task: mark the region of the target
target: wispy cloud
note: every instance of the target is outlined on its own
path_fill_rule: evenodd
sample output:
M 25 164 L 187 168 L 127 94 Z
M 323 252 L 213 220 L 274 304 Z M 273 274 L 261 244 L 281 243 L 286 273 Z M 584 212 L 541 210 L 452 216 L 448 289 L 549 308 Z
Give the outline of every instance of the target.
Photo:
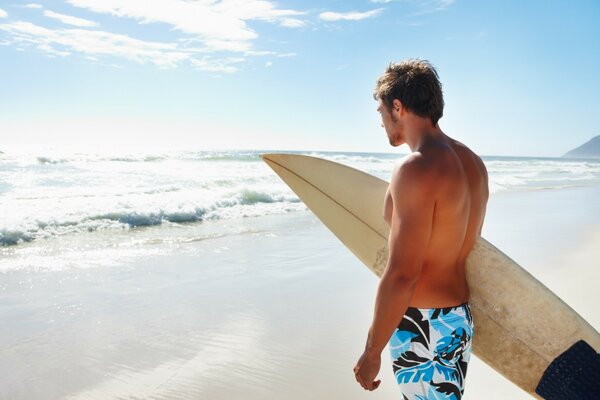
M 438 0 L 439 7 L 447 8 L 448 7 L 455 3 L 455 0 Z
M 421 4 L 420 5 L 422 9 L 421 14 L 432 13 L 446 10 L 447 9 L 454 4 L 455 0 L 420 0 Z
M 24 8 L 35 9 L 39 9 L 43 8 L 43 6 L 39 4 L 35 3 L 31 3 L 21 6 Z
M 240 63 L 244 61 L 244 58 L 215 59 L 207 56 L 200 58 L 190 58 L 190 63 L 198 69 L 206 72 L 221 73 L 234 73 L 239 69 L 234 65 Z
M 347 20 L 356 21 L 377 16 L 383 11 L 383 8 L 376 9 L 364 12 L 357 12 L 355 11 L 342 13 L 336 12 L 324 12 L 319 14 L 319 18 L 326 21 L 334 21 Z
M 213 57 L 203 49 L 183 47 L 177 43 L 150 42 L 135 39 L 125 35 L 95 30 L 69 29 L 60 29 L 54 30 L 38 26 L 28 22 L 19 21 L 14 23 L 0 24 L 0 30 L 9 33 L 13 39 L 8 44 L 13 44 L 25 48 L 34 48 L 45 53 L 50 57 L 66 57 L 74 53 L 80 53 L 86 60 L 98 62 L 104 57 L 119 57 L 140 63 L 151 63 L 161 68 L 173 68 L 183 63 L 187 63 L 198 70 L 214 73 L 233 73 L 239 71 L 239 65 L 245 61 L 245 57 Z M 295 53 L 259 52 L 248 51 L 245 55 L 250 56 L 260 56 L 269 55 L 279 57 L 293 57 Z
M 162 68 L 172 68 L 185 63 L 202 71 L 230 73 L 237 71 L 247 57 L 271 56 L 278 57 L 290 57 L 296 53 L 281 53 L 268 50 L 254 50 L 254 43 L 258 37 L 258 33 L 248 26 L 248 21 L 260 21 L 288 28 L 298 28 L 306 25 L 302 18 L 306 13 L 302 11 L 278 8 L 273 2 L 265 0 L 165 0 L 150 2 L 146 0 L 66 0 L 71 6 L 96 13 L 107 14 L 141 24 L 158 23 L 171 27 L 170 31 L 179 32 L 180 38 L 169 42 L 145 41 L 123 34 L 112 33 L 106 30 L 84 29 L 51 29 L 27 21 L 13 21 L 0 25 L 0 32 L 4 32 L 8 39 L 1 42 L 5 45 L 13 44 L 18 48 L 35 49 L 53 57 L 77 54 L 90 61 L 113 57 L 122 58 L 140 63 L 151 63 Z M 90 20 L 46 10 L 44 16 L 81 28 L 96 28 L 98 24 Z M 28 8 L 44 8 L 36 2 L 21 6 Z
M 70 55 L 71 53 L 67 51 L 62 51 L 58 50 L 47 44 L 43 43 L 39 45 L 38 44 L 37 48 L 47 53 L 51 57 L 59 56 L 62 57 L 66 57 Z
M 249 56 L 273 56 L 281 58 L 292 57 L 298 56 L 296 55 L 298 54 L 292 52 L 288 53 L 279 53 L 271 51 L 253 51 L 252 50 L 244 52 L 244 55 Z
M 247 21 L 258 20 L 274 23 L 287 27 L 299 27 L 302 21 L 294 17 L 302 16 L 304 12 L 286 9 L 279 9 L 269 1 L 259 0 L 186 1 L 182 0 L 163 0 L 159 2 L 150 2 L 143 0 L 67 0 L 71 5 L 90 10 L 94 12 L 111 14 L 118 17 L 124 17 L 134 19 L 142 23 L 164 23 L 183 33 L 199 37 L 207 47 L 215 51 L 243 51 L 249 48 L 249 42 L 257 38 L 258 34 L 247 25 Z
M 58 13 L 49 10 L 45 10 L 43 14 L 47 17 L 61 21 L 62 23 L 79 27 L 95 27 L 99 25 L 96 22 L 76 17 Z
M 304 21 L 296 18 L 284 18 L 283 20 L 282 18 L 280 25 L 285 27 L 292 28 L 297 28 L 305 26 L 306 24 Z
M 420 9 L 417 13 L 418 15 L 429 14 L 437 12 L 447 10 L 453 3 L 454 5 L 455 0 L 415 0 L 416 3 Z
M 28 22 L 17 21 L 12 23 L 0 24 L 0 30 L 7 32 L 12 38 L 10 43 L 25 47 L 34 47 L 51 55 L 57 55 L 66 56 L 66 53 L 75 52 L 81 53 L 87 56 L 115 56 L 141 63 L 150 62 L 160 67 L 167 68 L 176 66 L 180 62 L 191 58 L 190 54 L 177 48 L 175 44 L 155 42 L 148 42 L 134 39 L 129 36 L 94 30 L 70 29 L 61 29 L 53 30 L 38 26 Z
M 4 10 L 0 9 L 0 18 L 6 18 L 8 15 Z
M 455 0 L 370 0 L 371 3 L 382 4 L 386 4 L 401 1 L 408 4 L 411 4 L 419 10 L 415 14 L 419 15 L 437 12 L 445 10 L 455 3 Z

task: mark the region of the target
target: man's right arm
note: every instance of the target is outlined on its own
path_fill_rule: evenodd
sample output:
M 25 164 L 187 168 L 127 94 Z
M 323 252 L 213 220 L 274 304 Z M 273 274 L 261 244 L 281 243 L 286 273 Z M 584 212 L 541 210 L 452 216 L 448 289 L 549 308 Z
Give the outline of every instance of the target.
M 391 186 L 392 185 L 389 185 L 384 199 L 383 214 L 384 219 L 388 226 L 391 226 L 391 222 L 393 214 L 393 202 L 390 190 Z
M 390 183 L 386 192 L 384 199 L 383 212 L 383 216 L 385 221 L 389 227 L 391 227 L 391 223 L 393 216 L 393 209 L 394 207 L 392 194 L 391 189 L 392 191 L 392 184 Z M 398 163 L 393 169 L 392 173 L 392 177 L 396 176 L 400 167 L 402 166 L 402 163 Z

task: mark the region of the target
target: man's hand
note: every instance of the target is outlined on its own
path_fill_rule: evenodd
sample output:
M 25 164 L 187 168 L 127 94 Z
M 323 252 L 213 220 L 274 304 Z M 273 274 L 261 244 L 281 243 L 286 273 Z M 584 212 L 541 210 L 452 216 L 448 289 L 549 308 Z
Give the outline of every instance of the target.
M 380 380 L 374 381 L 379 372 L 381 363 L 381 354 L 373 355 L 365 351 L 360 358 L 354 368 L 355 377 L 359 384 L 366 390 L 372 391 L 378 388 L 381 382 Z

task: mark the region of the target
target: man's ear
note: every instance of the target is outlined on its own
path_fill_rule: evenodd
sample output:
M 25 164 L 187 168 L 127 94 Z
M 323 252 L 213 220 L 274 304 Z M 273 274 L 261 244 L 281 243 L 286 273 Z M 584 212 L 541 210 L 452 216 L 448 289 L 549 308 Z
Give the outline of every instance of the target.
M 398 112 L 403 111 L 403 106 L 399 99 L 394 99 L 392 105 L 392 111 L 394 111 Z

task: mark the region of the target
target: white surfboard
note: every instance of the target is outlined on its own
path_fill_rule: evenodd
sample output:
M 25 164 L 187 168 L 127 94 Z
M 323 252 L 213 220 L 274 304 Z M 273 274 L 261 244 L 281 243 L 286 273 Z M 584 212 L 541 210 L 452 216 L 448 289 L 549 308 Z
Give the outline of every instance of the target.
M 476 355 L 511 381 L 536 398 L 555 399 L 580 398 L 600 399 L 600 392 L 596 393 L 597 397 L 581 397 L 576 394 L 561 394 L 560 390 L 568 392 L 581 375 L 574 375 L 572 364 L 582 357 L 582 351 L 591 362 L 599 361 L 600 334 L 562 300 L 515 262 L 481 237 L 468 257 L 466 267 L 475 326 L 473 350 Z M 388 252 L 387 243 L 389 228 L 383 219 L 382 204 L 388 186 L 387 182 L 356 169 L 323 159 L 295 154 L 262 154 L 263 159 L 338 238 L 372 271 L 380 277 L 386 265 Z M 557 389 L 557 385 L 565 387 Z

